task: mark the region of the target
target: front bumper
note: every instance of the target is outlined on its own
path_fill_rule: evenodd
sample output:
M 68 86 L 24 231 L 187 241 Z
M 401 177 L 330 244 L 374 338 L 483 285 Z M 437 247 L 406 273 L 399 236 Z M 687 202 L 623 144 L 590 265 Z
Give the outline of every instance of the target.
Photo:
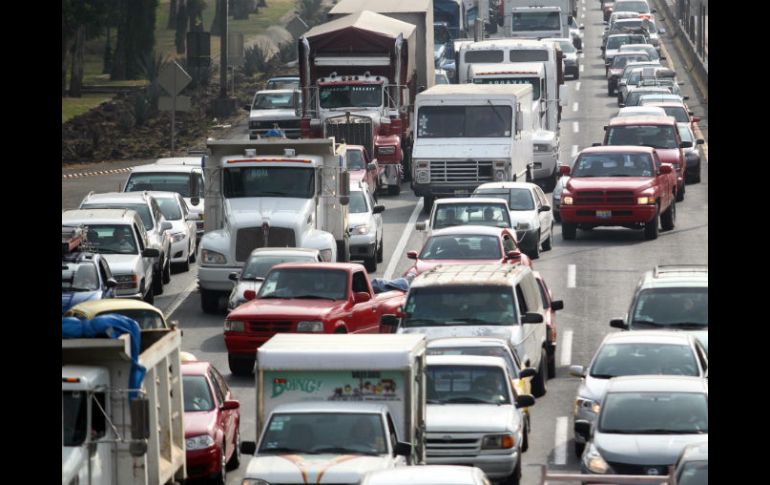
M 229 279 L 229 273 L 241 271 L 242 266 L 205 266 L 201 265 L 198 270 L 198 280 L 200 288 L 207 290 L 229 292 L 233 289 L 234 282 Z
M 537 233 L 538 229 L 534 228 L 527 230 L 516 230 L 516 235 L 519 246 L 529 248 L 533 248 L 539 241 L 537 240 L 538 236 Z
M 255 358 L 257 349 L 271 338 L 275 334 L 270 334 L 264 333 L 259 335 L 243 332 L 224 332 L 224 338 L 228 354 L 236 356 L 241 356 L 251 358 Z
M 483 470 L 488 477 L 495 480 L 509 477 L 513 472 L 520 458 L 518 449 L 514 448 L 511 454 L 497 454 L 470 456 L 466 457 L 458 456 L 428 457 L 425 462 L 429 465 L 450 465 L 473 466 L 477 467 Z
M 196 478 L 209 477 L 219 473 L 220 448 L 216 445 L 209 448 L 197 450 L 186 450 L 186 462 L 187 478 Z
M 187 261 L 189 257 L 189 242 L 187 239 L 183 239 L 180 241 L 171 244 L 171 263 L 183 263 Z
M 362 258 L 370 258 L 375 255 L 376 243 L 376 233 L 373 234 L 351 235 L 349 239 L 350 243 L 350 255 L 351 259 Z
M 652 220 L 656 212 L 656 205 L 598 205 L 594 206 L 584 205 L 564 205 L 559 208 L 560 215 L 563 223 L 579 223 L 590 224 L 596 226 L 605 226 L 635 224 L 642 224 Z M 601 211 L 609 211 L 609 214 L 601 214 Z

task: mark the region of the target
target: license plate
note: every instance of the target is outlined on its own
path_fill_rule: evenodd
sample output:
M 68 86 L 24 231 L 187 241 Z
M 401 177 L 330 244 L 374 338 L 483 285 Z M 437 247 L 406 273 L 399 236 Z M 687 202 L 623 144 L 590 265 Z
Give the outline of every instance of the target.
M 464 196 L 466 197 L 469 196 L 470 192 L 466 189 L 457 189 L 455 190 L 454 191 L 454 195 L 459 197 Z
M 596 217 L 598 218 L 602 218 L 606 219 L 611 217 L 611 211 L 609 210 L 597 210 L 596 213 Z

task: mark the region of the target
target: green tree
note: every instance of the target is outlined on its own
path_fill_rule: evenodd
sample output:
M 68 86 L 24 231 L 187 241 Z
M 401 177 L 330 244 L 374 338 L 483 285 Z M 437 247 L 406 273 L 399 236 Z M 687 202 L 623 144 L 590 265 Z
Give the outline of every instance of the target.
M 84 45 L 86 40 L 100 34 L 108 18 L 108 10 L 111 5 L 110 0 L 62 0 L 62 96 L 67 95 L 66 78 L 68 51 L 72 62 L 69 95 L 80 98 L 80 90 L 82 85 Z
M 111 80 L 138 79 L 142 78 L 142 60 L 151 54 L 155 43 L 154 32 L 158 0 L 118 0 L 118 31 Z

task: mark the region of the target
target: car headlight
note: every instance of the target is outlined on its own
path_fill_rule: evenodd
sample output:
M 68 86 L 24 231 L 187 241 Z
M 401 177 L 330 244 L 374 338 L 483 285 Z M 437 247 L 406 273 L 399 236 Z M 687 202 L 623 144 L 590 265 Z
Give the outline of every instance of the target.
M 488 435 L 483 437 L 481 448 L 484 449 L 509 449 L 515 447 L 515 437 L 511 434 L 502 434 L 500 435 Z
M 351 233 L 361 235 L 369 233 L 370 226 L 366 224 L 364 224 L 354 227 L 351 228 Z
M 425 184 L 429 183 L 430 179 L 430 172 L 427 170 L 417 170 L 416 175 L 416 179 L 417 183 L 424 184 Z
M 332 260 L 332 249 L 328 248 L 330 249 L 324 249 L 320 250 L 320 254 L 321 258 L 324 262 L 331 262 Z
M 322 333 L 324 330 L 323 321 L 299 321 L 297 325 L 297 332 L 316 333 Z
M 583 461 L 585 465 L 591 472 L 599 474 L 605 474 L 609 471 L 610 467 L 600 454 L 593 444 L 591 444 L 584 456 Z
M 506 175 L 504 170 L 495 170 L 495 180 L 497 181 L 501 181 L 505 180 L 505 175 Z
M 119 289 L 132 289 L 137 287 L 138 280 L 138 276 L 135 274 L 131 274 L 129 275 L 113 275 L 116 280 L 118 284 L 116 288 Z
M 235 332 L 245 332 L 245 322 L 241 321 L 225 320 L 224 325 L 224 331 Z
M 185 233 L 176 233 L 171 235 L 172 241 L 173 242 L 175 243 L 181 241 L 186 237 Z
M 207 435 L 201 435 L 197 436 L 194 436 L 186 439 L 186 450 L 195 450 L 208 448 L 214 445 L 215 441 L 211 436 Z
M 572 196 L 563 196 L 561 203 L 564 205 L 571 205 L 574 203 L 573 198 Z
M 637 204 L 644 205 L 651 204 L 655 204 L 655 197 L 644 196 L 642 197 L 638 197 L 637 200 Z
M 226 264 L 226 259 L 224 255 L 220 253 L 206 249 L 202 249 L 201 254 L 202 264 Z
M 395 154 L 396 150 L 396 146 L 379 146 L 381 147 L 377 147 L 377 151 L 378 155 L 391 155 Z
M 529 230 L 531 227 L 532 226 L 528 223 L 524 222 L 520 222 L 516 224 L 516 230 Z
M 576 408 L 581 408 L 587 410 L 594 413 L 594 414 L 598 414 L 601 408 L 601 406 L 599 402 L 589 399 L 577 397 L 575 404 Z

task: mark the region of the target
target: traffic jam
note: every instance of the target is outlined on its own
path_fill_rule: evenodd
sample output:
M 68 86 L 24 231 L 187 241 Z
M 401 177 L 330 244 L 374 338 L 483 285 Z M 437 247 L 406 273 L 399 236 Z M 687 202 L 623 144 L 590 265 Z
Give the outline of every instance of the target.
M 270 79 L 245 108 L 250 116 L 233 136 L 207 140 L 206 150 L 151 160 L 121 173 L 63 180 L 62 235 L 62 485 L 200 483 L 252 485 L 336 484 L 389 485 L 593 483 L 708 484 L 708 209 L 707 110 L 669 37 L 676 25 L 654 0 L 414 0 L 408 1 L 339 0 L 327 20 L 298 38 L 296 74 Z

